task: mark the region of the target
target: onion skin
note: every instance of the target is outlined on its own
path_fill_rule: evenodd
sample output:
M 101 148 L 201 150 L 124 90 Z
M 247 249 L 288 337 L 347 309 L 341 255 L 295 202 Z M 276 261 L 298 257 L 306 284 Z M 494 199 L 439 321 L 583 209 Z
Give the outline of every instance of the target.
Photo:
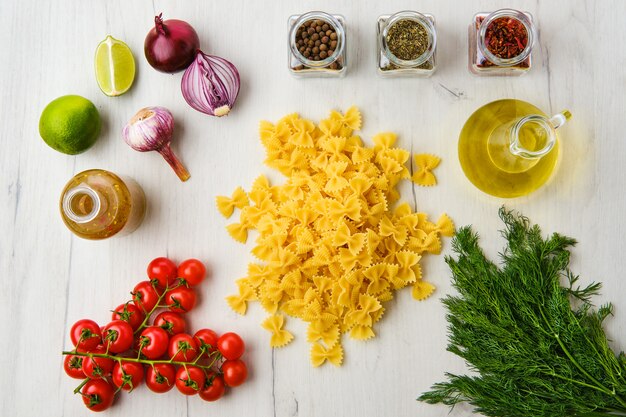
M 205 54 L 199 50 L 194 60 L 186 70 L 181 81 L 181 91 L 186 102 L 193 108 L 198 111 L 212 116 L 221 117 L 227 115 L 235 104 L 240 88 L 240 77 L 237 68 L 229 61 L 221 57 Z
M 122 130 L 122 136 L 125 142 L 133 149 L 140 152 L 155 151 L 159 152 L 172 168 L 181 180 L 185 181 L 191 177 L 186 169 L 171 150 L 170 145 L 174 127 L 174 120 L 170 111 L 163 107 L 149 107 L 139 110 Z
M 173 73 L 181 71 L 188 67 L 194 59 L 196 52 L 200 46 L 199 38 L 193 27 L 186 22 L 175 19 L 171 19 L 163 21 L 161 15 L 155 16 L 155 26 L 150 30 L 145 39 L 144 46 L 144 52 L 147 60 L 152 67 L 159 71 L 169 73 Z

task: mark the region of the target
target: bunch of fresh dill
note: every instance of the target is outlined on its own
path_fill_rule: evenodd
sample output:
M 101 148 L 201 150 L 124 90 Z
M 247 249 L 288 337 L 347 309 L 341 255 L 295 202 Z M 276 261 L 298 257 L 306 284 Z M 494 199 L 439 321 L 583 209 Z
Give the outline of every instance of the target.
M 478 244 L 478 236 L 468 227 L 461 229 L 453 239 L 453 249 L 459 259 L 446 258 L 453 275 L 453 284 L 460 295 L 446 297 L 443 301 L 448 310 L 449 332 L 448 350 L 465 359 L 475 376 L 446 374 L 448 381 L 435 384 L 430 391 L 420 396 L 419 400 L 431 403 L 442 403 L 452 406 L 463 401 L 472 404 L 476 412 L 495 417 L 541 417 L 626 416 L 626 356 L 623 352 L 617 355 L 611 350 L 602 326 L 603 319 L 612 314 L 612 306 L 607 304 L 594 311 L 589 299 L 598 293 L 601 285 L 596 283 L 583 288 L 575 287 L 578 278 L 569 271 L 570 249 L 576 241 L 556 233 L 544 240 L 538 225 L 531 226 L 528 219 L 502 208 L 499 213 L 506 226 L 502 233 L 508 243 L 500 267 L 488 260 Z

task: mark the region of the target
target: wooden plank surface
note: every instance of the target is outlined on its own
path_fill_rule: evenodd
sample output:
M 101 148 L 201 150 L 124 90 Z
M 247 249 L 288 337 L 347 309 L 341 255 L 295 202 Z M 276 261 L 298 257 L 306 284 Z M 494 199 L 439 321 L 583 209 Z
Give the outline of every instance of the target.
M 532 12 L 541 31 L 532 72 L 521 78 L 476 78 L 467 71 L 467 28 L 474 13 L 506 6 L 496 1 L 353 2 L 311 1 L 155 1 L 1 0 L 0 5 L 0 49 L 4 63 L 0 68 L 0 283 L 0 347 L 0 414 L 4 416 L 89 415 L 78 396 L 71 395 L 75 384 L 62 371 L 60 350 L 70 347 L 68 331 L 72 323 L 86 316 L 104 324 L 110 317 L 107 312 L 126 299 L 134 284 L 145 277 L 145 266 L 153 257 L 166 255 L 178 260 L 193 256 L 207 261 L 213 276 L 203 285 L 200 304 L 190 319 L 192 328 L 211 327 L 221 332 L 234 330 L 246 337 L 251 380 L 214 405 L 173 393 L 158 396 L 143 388 L 123 398 L 107 414 L 111 416 L 340 416 L 447 416 L 448 408 L 417 403 L 414 399 L 448 371 L 464 371 L 464 363 L 446 351 L 446 323 L 439 299 L 450 291 L 449 274 L 442 257 L 429 257 L 424 264 L 425 277 L 439 287 L 435 297 L 415 303 L 406 289 L 388 304 L 387 314 L 376 328 L 378 337 L 365 343 L 344 338 L 345 366 L 311 369 L 304 325 L 293 318 L 287 324 L 297 338 L 287 348 L 271 351 L 267 332 L 258 325 L 266 314 L 255 304 L 244 318 L 232 313 L 223 298 L 235 290 L 234 280 L 245 274 L 250 247 L 232 242 L 214 205 L 214 196 L 229 193 L 239 184 L 247 188 L 261 172 L 280 182 L 280 177 L 262 164 L 264 153 L 257 136 L 257 124 L 296 111 L 317 121 L 330 111 L 357 104 L 363 112 L 365 141 L 378 131 L 397 131 L 401 147 L 440 155 L 443 162 L 436 171 L 440 185 L 427 189 L 401 185 L 403 199 L 425 212 L 433 216 L 448 212 L 458 225 L 474 224 L 489 254 L 495 256 L 502 244 L 497 209 L 505 201 L 481 195 L 463 176 L 456 154 L 457 137 L 465 120 L 479 106 L 493 100 L 510 97 L 530 101 L 549 113 L 569 108 L 574 117 L 561 131 L 563 154 L 558 171 L 549 184 L 531 196 L 506 202 L 507 207 L 519 209 L 549 232 L 558 231 L 579 239 L 572 265 L 587 283 L 595 279 L 604 282 L 602 301 L 615 301 L 615 316 L 606 323 L 616 349 L 626 349 L 626 285 L 620 273 L 626 268 L 622 239 L 626 226 L 624 114 L 626 110 L 626 33 L 623 29 L 626 3 L 619 1 L 512 1 L 506 5 Z M 142 55 L 143 41 L 156 13 L 162 11 L 166 17 L 187 20 L 197 29 L 204 51 L 226 57 L 239 66 L 243 88 L 235 109 L 227 118 L 214 119 L 189 109 L 180 93 L 180 74 L 166 76 L 151 69 Z M 128 237 L 99 242 L 84 241 L 69 234 L 58 214 L 59 191 L 74 174 L 89 168 L 102 168 L 133 177 L 144 187 L 150 207 L 144 225 Z M 416 7 L 435 16 L 439 38 L 437 72 L 431 79 L 380 79 L 375 71 L 375 25 L 377 16 Z M 294 79 L 287 73 L 287 16 L 317 9 L 345 15 L 348 27 L 349 71 L 345 79 Z M 90 151 L 75 157 L 62 155 L 45 146 L 38 134 L 38 117 L 46 103 L 63 94 L 81 94 L 96 103 L 104 121 L 103 135 Z M 149 105 L 170 107 L 177 121 L 174 148 L 193 176 L 188 183 L 180 183 L 158 154 L 137 154 L 122 142 L 120 129 L 139 108 Z M 92 70 L 95 47 L 108 33 L 128 43 L 135 55 L 139 72 L 131 92 L 114 99 L 100 93 Z M 470 416 L 470 407 L 455 408 L 453 416 Z M 451 253 L 448 240 L 443 253 Z

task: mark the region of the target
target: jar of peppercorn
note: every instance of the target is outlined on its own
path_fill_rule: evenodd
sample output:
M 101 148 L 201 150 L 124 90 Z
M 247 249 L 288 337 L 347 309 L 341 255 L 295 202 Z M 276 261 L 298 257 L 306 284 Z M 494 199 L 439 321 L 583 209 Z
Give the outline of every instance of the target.
M 427 14 L 423 14 L 413 11 L 402 11 L 391 15 L 383 15 L 378 18 L 377 31 L 378 45 L 377 57 L 379 74 L 384 77 L 407 76 L 431 76 L 435 70 L 436 64 L 435 56 L 437 39 L 436 34 L 434 16 Z
M 291 73 L 297 76 L 328 77 L 339 77 L 345 75 L 347 66 L 346 53 L 346 41 L 345 18 L 340 15 L 332 15 L 322 12 L 313 11 L 300 15 L 290 16 L 288 21 L 289 25 L 289 43 L 288 66 Z
M 532 68 L 531 54 L 537 35 L 531 14 L 511 9 L 501 9 L 489 14 L 485 13 L 476 14 L 469 28 L 469 70 L 476 75 L 522 75 Z

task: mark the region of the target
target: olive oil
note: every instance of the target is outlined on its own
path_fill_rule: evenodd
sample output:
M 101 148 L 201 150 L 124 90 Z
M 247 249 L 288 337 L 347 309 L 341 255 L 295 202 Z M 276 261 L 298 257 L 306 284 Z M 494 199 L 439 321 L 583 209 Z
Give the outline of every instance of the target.
M 128 234 L 135 230 L 142 222 L 145 212 L 145 197 L 142 189 L 136 182 L 129 178 L 122 178 L 108 171 L 94 169 L 79 173 L 68 182 L 63 191 L 60 201 L 60 209 L 63 221 L 72 232 L 82 238 L 96 240 Z
M 527 195 L 541 186 L 549 179 L 556 166 L 559 154 L 559 144 L 556 136 L 551 137 L 551 132 L 556 135 L 553 128 L 548 125 L 548 119 L 541 110 L 527 102 L 511 99 L 506 99 L 492 102 L 480 108 L 469 117 L 461 132 L 458 145 L 459 159 L 463 170 L 468 179 L 479 189 L 493 196 L 509 198 Z M 514 132 L 519 153 L 513 152 L 514 148 L 510 139 L 515 122 L 529 115 L 538 115 L 530 118 Z

